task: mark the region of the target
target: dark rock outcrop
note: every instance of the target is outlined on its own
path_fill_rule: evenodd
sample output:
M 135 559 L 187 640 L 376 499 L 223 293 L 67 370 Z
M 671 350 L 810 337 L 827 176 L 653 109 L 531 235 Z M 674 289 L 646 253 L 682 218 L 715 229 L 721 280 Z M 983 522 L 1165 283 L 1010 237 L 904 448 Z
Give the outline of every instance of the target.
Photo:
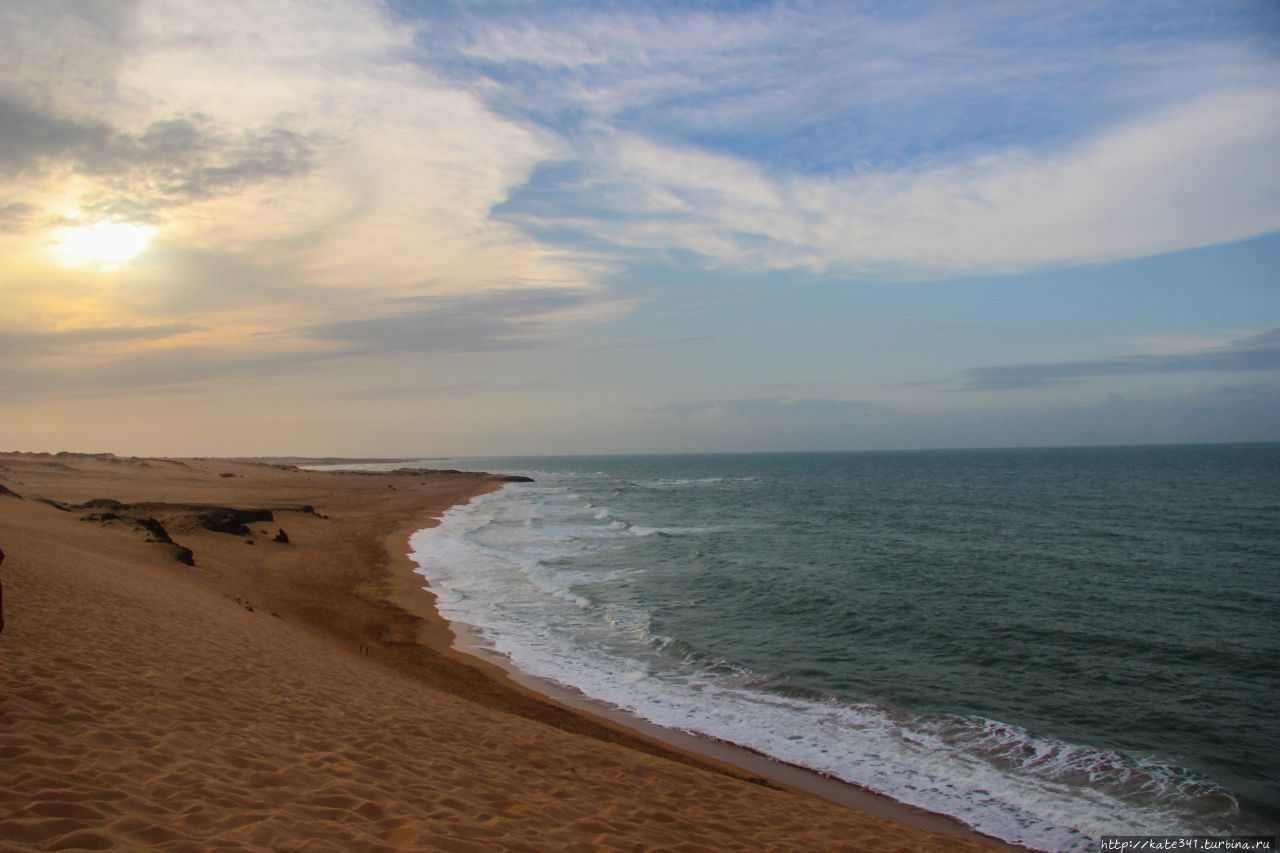
M 158 542 L 173 544 L 171 539 L 167 531 L 159 521 L 152 517 L 140 520 L 137 523 L 150 534 L 151 538 Z
M 103 512 L 101 513 L 93 513 L 82 516 L 81 521 L 96 521 L 103 524 L 111 522 L 122 522 L 132 527 L 147 532 L 148 540 L 168 544 L 174 544 L 168 532 L 161 522 L 152 517 L 140 517 L 124 515 L 116 512 Z
M 2 484 L 0 484 L 0 496 L 8 496 L 16 498 L 20 500 L 22 499 L 21 495 L 13 491 Z
M 271 540 L 274 542 L 289 544 L 290 540 L 286 532 L 280 527 L 276 536 Z
M 248 523 L 274 520 L 273 511 L 264 509 L 238 509 L 226 507 L 214 507 L 204 511 L 198 518 L 199 525 L 207 530 L 241 536 L 251 535 Z
M 110 512 L 105 512 L 101 513 L 92 513 L 81 517 L 81 521 L 97 521 L 103 523 L 120 520 L 122 518 L 119 514 Z
M 515 483 L 528 483 L 535 482 L 534 479 L 526 476 L 514 475 L 507 475 L 500 478 L 502 482 Z

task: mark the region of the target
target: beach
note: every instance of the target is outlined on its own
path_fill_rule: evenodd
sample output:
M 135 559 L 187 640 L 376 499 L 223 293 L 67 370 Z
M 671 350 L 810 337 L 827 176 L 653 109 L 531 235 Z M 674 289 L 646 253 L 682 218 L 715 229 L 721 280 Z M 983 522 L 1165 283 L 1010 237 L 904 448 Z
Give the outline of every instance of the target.
M 280 849 L 680 849 L 968 850 L 987 843 L 856 811 L 557 703 L 512 681 L 498 667 L 455 650 L 449 625 L 437 615 L 407 555 L 409 536 L 455 505 L 502 486 L 500 477 L 454 472 L 341 473 L 305 471 L 277 460 L 143 459 L 96 455 L 0 455 L 0 520 L 5 626 L 0 645 L 0 838 L 11 849 L 204 849 L 220 845 Z

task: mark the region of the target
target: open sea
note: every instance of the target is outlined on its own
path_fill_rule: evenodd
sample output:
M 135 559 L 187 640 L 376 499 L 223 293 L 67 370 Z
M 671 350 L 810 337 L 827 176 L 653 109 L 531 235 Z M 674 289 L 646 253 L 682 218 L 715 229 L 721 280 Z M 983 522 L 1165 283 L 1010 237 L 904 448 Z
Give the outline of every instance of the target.
M 729 741 L 963 821 L 984 833 L 1042 850 L 1086 850 L 1103 834 L 1273 833 L 1280 808 L 1280 445 L 1253 445 L 782 454 L 450 459 L 451 465 L 534 477 L 447 512 L 439 526 L 414 535 L 412 547 L 445 617 L 477 628 L 483 642 L 524 671 L 660 725 Z

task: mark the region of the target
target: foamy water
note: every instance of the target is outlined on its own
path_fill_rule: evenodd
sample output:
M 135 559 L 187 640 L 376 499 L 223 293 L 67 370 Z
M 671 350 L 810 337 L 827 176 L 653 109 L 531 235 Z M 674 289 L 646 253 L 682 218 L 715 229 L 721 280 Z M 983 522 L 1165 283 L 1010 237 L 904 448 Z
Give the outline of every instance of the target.
M 1096 666 L 1106 651 L 1076 661 L 1076 647 L 1101 639 L 1088 614 L 1053 613 L 1028 590 L 992 577 L 1009 568 L 995 559 L 980 567 L 982 584 L 956 566 L 915 553 L 947 546 L 948 523 L 962 523 L 980 540 L 981 523 L 935 497 L 934 512 L 913 519 L 894 510 L 894 496 L 847 488 L 856 470 L 839 472 L 847 487 L 839 503 L 806 503 L 831 475 L 807 457 L 791 463 L 747 457 L 687 466 L 706 476 L 663 476 L 681 461 L 585 461 L 505 469 L 534 474 L 538 483 L 512 485 L 448 512 L 439 526 L 414 535 L 413 550 L 446 618 L 475 627 L 482 641 L 522 670 L 659 725 L 725 740 L 960 820 L 992 836 L 1044 850 L 1085 850 L 1102 834 L 1215 834 L 1255 826 L 1233 788 L 1178 752 L 1185 744 L 1127 729 L 1088 703 L 1119 699 L 1111 682 L 1126 685 L 1128 663 L 1081 676 L 1071 666 Z M 1039 647 L 1000 624 L 1009 598 L 1039 610 Z M 1082 553 L 1098 561 L 1118 530 L 1112 509 L 1092 505 L 1109 522 L 1091 533 Z M 1054 551 L 1037 526 L 1008 532 L 1021 540 L 1021 564 Z M 999 498 L 999 482 L 980 472 L 963 485 L 995 489 L 977 502 L 986 507 Z M 1247 707 L 1213 736 L 1221 739 L 1251 725 Z M 1230 651 L 1218 643 L 1217 654 L 1244 654 L 1242 677 L 1256 678 L 1247 645 Z M 987 559 L 988 542 L 968 547 L 966 560 Z M 1165 726 L 1201 725 L 1194 712 Z M 1063 568 L 1044 555 L 1046 579 Z M 889 579 L 874 574 L 886 561 L 894 565 Z M 1059 605 L 1080 606 L 1087 596 L 1057 600 Z M 1061 697 L 1016 696 L 1057 689 Z M 1126 562 L 1142 550 L 1125 543 Z M 1112 635 L 1113 652 L 1127 641 Z M 1270 547 L 1265 536 L 1249 547 Z

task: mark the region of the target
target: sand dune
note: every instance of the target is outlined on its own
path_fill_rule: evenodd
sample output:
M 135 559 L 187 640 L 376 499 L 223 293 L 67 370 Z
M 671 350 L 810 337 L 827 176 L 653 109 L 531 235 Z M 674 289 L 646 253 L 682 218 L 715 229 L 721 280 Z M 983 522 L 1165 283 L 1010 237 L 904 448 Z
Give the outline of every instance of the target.
M 425 610 L 430 599 L 416 594 L 401 563 L 407 533 L 457 500 L 497 485 L 489 478 L 442 475 L 334 475 L 246 464 L 0 456 L 0 482 L 22 497 L 0 495 L 6 627 L 0 638 L 0 845 L 7 849 L 203 849 L 229 847 L 299 850 L 473 850 L 978 849 L 981 844 L 859 814 L 814 797 L 752 782 L 704 761 L 554 706 L 502 682 L 493 672 L 444 649 L 448 631 Z M 61 509 L 37 497 L 74 507 L 99 497 L 130 504 L 197 504 L 250 508 L 310 505 L 314 511 L 280 510 L 242 535 L 206 530 L 185 510 L 149 508 L 176 545 L 192 550 L 194 567 L 173 560 L 173 548 L 126 519 L 82 520 L 92 508 Z M 272 541 L 283 527 L 290 542 Z

